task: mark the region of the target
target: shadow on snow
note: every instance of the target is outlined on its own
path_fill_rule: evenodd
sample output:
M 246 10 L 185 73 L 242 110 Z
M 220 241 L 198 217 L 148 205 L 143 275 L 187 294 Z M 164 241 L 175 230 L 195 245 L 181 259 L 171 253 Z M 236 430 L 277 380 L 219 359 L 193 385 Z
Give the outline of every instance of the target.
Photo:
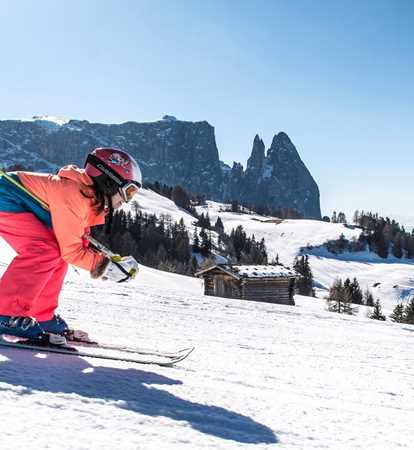
M 259 444 L 264 443 L 277 443 L 278 439 L 271 429 L 243 415 L 221 407 L 199 404 L 178 397 L 166 391 L 153 387 L 153 385 L 177 385 L 183 382 L 155 373 L 141 370 L 91 366 L 86 360 L 78 357 L 47 354 L 46 358 L 36 358 L 36 352 L 1 348 L 0 354 L 9 359 L 0 363 L 0 381 L 12 385 L 26 388 L 18 395 L 29 395 L 36 391 L 76 394 L 84 397 L 118 402 L 117 407 L 154 417 L 163 416 L 175 420 L 188 422 L 192 427 L 200 432 L 218 437 L 243 443 Z

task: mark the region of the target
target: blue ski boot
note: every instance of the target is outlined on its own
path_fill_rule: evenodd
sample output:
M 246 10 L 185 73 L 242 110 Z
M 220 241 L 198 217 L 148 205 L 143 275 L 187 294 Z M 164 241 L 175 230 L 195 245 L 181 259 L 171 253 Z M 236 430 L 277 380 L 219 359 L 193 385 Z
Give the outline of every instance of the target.
M 44 331 L 37 321 L 37 320 L 31 317 L 13 316 L 8 316 L 0 315 L 0 334 L 8 335 L 30 339 L 42 339 L 44 336 Z
M 53 318 L 47 321 L 40 321 L 39 324 L 45 332 L 58 335 L 64 335 L 69 331 L 69 327 L 65 321 L 58 315 L 57 314 L 53 316 Z

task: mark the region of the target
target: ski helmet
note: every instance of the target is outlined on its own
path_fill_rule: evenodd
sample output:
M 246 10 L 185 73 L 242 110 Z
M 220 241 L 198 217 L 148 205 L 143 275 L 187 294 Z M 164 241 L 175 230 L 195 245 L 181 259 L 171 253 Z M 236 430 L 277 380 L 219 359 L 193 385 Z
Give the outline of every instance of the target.
M 108 147 L 103 148 L 97 148 L 88 154 L 85 165 L 85 171 L 92 178 L 104 175 L 113 182 L 118 189 L 125 201 L 129 201 L 133 195 L 142 185 L 142 178 L 141 171 L 138 164 L 134 158 L 126 152 L 119 149 Z

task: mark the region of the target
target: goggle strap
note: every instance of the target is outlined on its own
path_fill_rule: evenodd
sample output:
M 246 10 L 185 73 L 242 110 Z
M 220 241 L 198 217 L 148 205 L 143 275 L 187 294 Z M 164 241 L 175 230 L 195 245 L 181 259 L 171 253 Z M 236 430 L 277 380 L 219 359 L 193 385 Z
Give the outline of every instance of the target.
M 106 175 L 112 180 L 120 187 L 121 187 L 125 184 L 125 180 L 119 177 L 119 175 L 109 166 L 100 159 L 95 156 L 96 155 L 90 154 L 89 154 L 86 161 L 86 164 L 90 164 L 94 167 L 102 172 Z

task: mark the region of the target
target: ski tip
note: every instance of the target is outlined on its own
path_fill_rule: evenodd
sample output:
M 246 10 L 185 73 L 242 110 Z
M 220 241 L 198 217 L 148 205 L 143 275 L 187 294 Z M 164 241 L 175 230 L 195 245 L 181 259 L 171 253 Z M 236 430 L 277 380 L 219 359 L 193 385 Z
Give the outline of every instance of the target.
M 190 353 L 195 350 L 195 347 L 188 347 L 190 348 L 185 348 L 178 351 L 178 353 L 184 353 L 188 352 Z

